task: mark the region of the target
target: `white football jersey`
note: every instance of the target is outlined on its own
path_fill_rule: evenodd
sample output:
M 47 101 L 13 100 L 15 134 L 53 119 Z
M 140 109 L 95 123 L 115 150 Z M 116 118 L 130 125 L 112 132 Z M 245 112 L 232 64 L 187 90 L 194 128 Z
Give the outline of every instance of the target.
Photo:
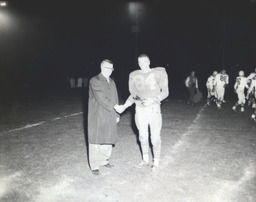
M 234 87 L 235 90 L 245 90 L 243 89 L 248 88 L 247 79 L 246 77 L 242 76 L 238 76 L 237 78 L 236 76 L 236 81 Z
M 229 76 L 227 74 L 223 74 L 219 73 L 220 74 L 217 74 L 214 81 L 214 85 L 218 88 L 222 88 L 226 86 L 225 85 L 229 84 Z
M 213 89 L 215 77 L 211 75 L 210 75 L 207 80 L 206 85 L 207 88 L 209 89 Z
M 250 74 L 247 78 L 247 83 L 250 83 L 255 77 L 256 79 L 256 72 L 254 72 Z
M 256 99 L 256 79 L 253 79 L 251 82 L 250 86 L 247 93 L 250 94 L 252 91 Z
M 169 94 L 168 85 L 168 77 L 165 68 L 159 67 L 155 67 L 157 68 L 151 68 L 149 72 L 144 72 L 141 70 L 136 70 L 130 73 L 129 78 L 129 90 L 132 98 L 135 99 L 139 99 L 141 100 L 149 98 L 153 98 L 158 100 L 159 102 L 166 98 Z

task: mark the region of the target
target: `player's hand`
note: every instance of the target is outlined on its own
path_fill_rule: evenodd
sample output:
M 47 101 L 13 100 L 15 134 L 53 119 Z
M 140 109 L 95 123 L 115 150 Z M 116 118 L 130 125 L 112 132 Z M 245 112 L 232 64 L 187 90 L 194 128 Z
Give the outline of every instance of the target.
M 247 95 L 246 97 L 247 101 L 249 99 L 249 95 Z
M 116 123 L 118 123 L 120 121 L 120 117 L 117 117 L 116 119 Z
M 124 110 L 126 109 L 124 105 L 115 105 L 114 108 L 116 112 L 120 114 L 123 113 Z
M 150 106 L 151 105 L 156 101 L 152 98 L 148 98 L 146 99 L 141 102 L 143 106 Z

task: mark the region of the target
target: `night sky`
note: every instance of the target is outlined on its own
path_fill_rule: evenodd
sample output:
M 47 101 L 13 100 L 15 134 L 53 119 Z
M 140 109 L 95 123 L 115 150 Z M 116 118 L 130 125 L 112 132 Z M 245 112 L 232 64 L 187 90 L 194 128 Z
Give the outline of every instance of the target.
M 67 77 L 93 76 L 99 72 L 99 64 L 101 60 L 107 58 L 113 60 L 115 69 L 113 76 L 117 81 L 121 80 L 126 82 L 131 71 L 138 68 L 136 60 L 138 54 L 146 53 L 150 56 L 152 66 L 163 66 L 167 69 L 171 83 L 182 84 L 183 80 L 192 70 L 196 70 L 199 79 L 204 83 L 213 70 L 221 71 L 224 67 L 232 78 L 241 69 L 245 70 L 246 75 L 253 71 L 256 65 L 256 1 L 252 0 L 210 0 L 189 0 L 155 0 L 143 1 L 107 0 L 103 1 L 95 0 L 93 1 L 9 1 L 8 7 L 0 9 L 0 49 L 1 87 L 7 86 L 11 89 L 19 89 L 27 85 L 31 86 L 48 88 L 53 85 L 60 87 Z

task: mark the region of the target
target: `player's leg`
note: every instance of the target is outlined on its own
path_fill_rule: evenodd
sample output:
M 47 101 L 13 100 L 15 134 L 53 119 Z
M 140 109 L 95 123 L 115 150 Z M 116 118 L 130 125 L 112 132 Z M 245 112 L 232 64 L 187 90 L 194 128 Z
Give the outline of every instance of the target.
M 232 108 L 232 110 L 236 111 L 237 106 L 239 106 L 240 102 L 239 92 L 236 91 L 236 92 L 238 99 L 238 100 Z
M 220 88 L 217 88 L 217 102 L 216 102 L 218 110 L 219 109 L 221 109 L 221 105 L 223 100 L 224 94 L 224 88 L 220 87 L 222 88 L 218 87 Z
M 153 107 L 152 105 L 152 110 L 150 124 L 151 140 L 153 147 L 153 152 L 154 156 L 153 165 L 154 166 L 158 167 L 159 165 L 161 150 L 161 134 L 160 136 L 162 125 L 162 116 L 160 108 L 160 105 L 154 105 Z
M 150 116 L 146 110 L 148 108 L 144 108 L 137 106 L 136 107 L 135 122 L 139 132 L 139 139 L 141 146 L 143 161 L 143 162 L 148 163 L 149 161 L 149 147 L 148 136 L 149 138 L 148 132 L 148 128 L 149 120 Z
M 209 88 L 207 88 L 207 93 L 208 91 L 207 98 L 207 105 L 209 106 L 210 105 L 211 97 L 212 97 L 211 93 L 211 89 Z
M 246 102 L 244 91 L 240 91 L 242 92 L 239 92 L 239 102 L 241 106 L 241 112 L 244 112 L 244 106 Z

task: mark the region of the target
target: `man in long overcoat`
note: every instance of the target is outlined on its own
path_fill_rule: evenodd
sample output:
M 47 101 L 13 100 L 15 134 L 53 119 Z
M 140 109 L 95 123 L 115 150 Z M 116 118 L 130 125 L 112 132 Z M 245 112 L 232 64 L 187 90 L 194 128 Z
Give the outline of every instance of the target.
M 116 112 L 114 108 L 119 103 L 117 91 L 115 83 L 110 77 L 114 69 L 112 61 L 108 60 L 103 60 L 101 63 L 101 73 L 91 79 L 89 83 L 89 92 L 88 115 L 88 131 L 89 153 L 89 159 L 90 167 L 94 175 L 98 175 L 100 174 L 99 170 L 100 166 L 105 166 L 111 169 L 112 165 L 110 165 L 108 160 L 110 159 L 112 151 L 112 147 L 117 141 L 117 124 L 120 118 Z

